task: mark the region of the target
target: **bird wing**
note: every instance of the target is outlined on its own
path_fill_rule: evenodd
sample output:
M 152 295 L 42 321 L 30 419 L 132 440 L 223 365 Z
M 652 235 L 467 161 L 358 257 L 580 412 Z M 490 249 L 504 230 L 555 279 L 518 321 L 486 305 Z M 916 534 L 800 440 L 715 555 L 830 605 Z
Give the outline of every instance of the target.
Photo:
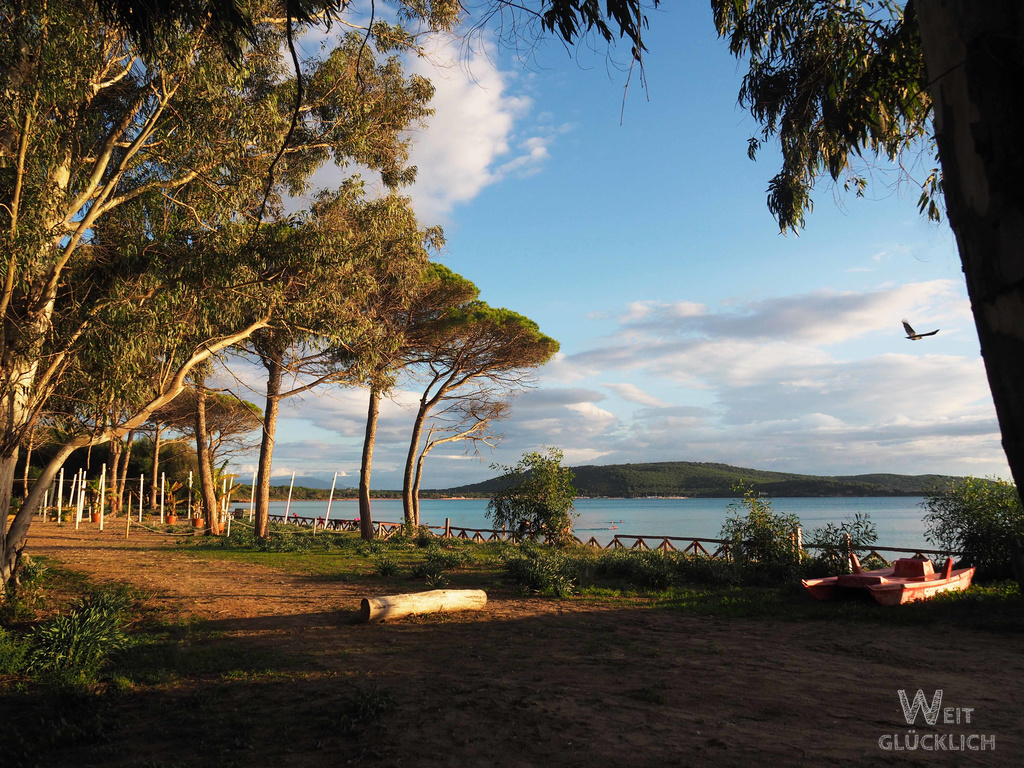
M 938 333 L 940 329 L 936 329 L 936 330 L 931 332 L 919 334 L 919 336 L 923 337 L 928 336 L 932 336 Z
M 905 319 L 901 322 L 908 336 L 912 336 L 916 335 L 914 330 Z

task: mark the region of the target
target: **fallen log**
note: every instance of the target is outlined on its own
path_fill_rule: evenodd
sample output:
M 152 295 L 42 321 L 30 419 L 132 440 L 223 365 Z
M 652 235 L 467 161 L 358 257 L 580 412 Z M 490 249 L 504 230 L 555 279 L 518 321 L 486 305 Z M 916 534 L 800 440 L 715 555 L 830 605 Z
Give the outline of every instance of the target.
M 487 600 L 486 592 L 482 590 L 448 590 L 443 589 L 421 592 L 361 599 L 360 621 L 367 622 L 395 619 L 410 615 L 445 611 L 480 610 L 485 607 Z

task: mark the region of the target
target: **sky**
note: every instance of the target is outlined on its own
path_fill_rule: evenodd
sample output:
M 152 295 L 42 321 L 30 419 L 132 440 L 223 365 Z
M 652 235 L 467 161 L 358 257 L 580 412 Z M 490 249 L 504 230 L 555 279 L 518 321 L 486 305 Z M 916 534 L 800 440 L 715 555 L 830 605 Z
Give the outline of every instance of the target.
M 953 237 L 947 226 L 927 222 L 916 212 L 919 188 L 883 163 L 873 163 L 864 200 L 823 183 L 814 191 L 814 207 L 801 234 L 781 234 L 766 205 L 765 191 L 780 162 L 770 144 L 751 162 L 745 150 L 758 127 L 736 102 L 744 70 L 716 36 L 707 4 L 691 3 L 652 13 L 644 76 L 627 70 L 627 50 L 568 49 L 551 39 L 524 55 L 482 36 L 471 50 L 435 39 L 429 59 L 412 59 L 407 68 L 433 80 L 435 115 L 411 136 L 418 180 L 408 193 L 423 225 L 442 224 L 448 241 L 438 260 L 479 286 L 482 300 L 525 314 L 562 345 L 558 355 L 514 401 L 498 449 L 472 457 L 458 443 L 439 447 L 427 460 L 424 488 L 444 488 L 484 480 L 528 451 L 556 445 L 570 465 L 697 460 L 805 474 L 926 473 L 1009 477 Z M 357 486 L 367 392 L 340 388 L 286 401 L 279 424 L 273 474 L 279 483 L 295 472 L 301 478 Z M 399 488 L 417 392 L 408 382 L 383 403 L 373 468 L 373 488 Z M 241 395 L 260 403 L 259 370 L 238 372 L 252 386 Z M 903 317 L 919 331 L 941 331 L 916 343 L 904 338 Z M 317 173 L 318 186 L 337 185 L 344 173 L 333 167 Z M 255 453 L 233 459 L 243 478 L 255 469 Z

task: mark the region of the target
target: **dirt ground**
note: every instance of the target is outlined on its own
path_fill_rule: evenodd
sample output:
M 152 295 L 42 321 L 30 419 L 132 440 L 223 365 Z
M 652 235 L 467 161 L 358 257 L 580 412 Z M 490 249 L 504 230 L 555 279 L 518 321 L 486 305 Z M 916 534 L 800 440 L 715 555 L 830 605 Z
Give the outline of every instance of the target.
M 424 617 L 376 626 L 350 623 L 367 585 L 288 575 L 267 567 L 198 558 L 175 548 L 167 537 L 111 530 L 58 528 L 34 524 L 29 549 L 99 582 L 131 583 L 148 595 L 147 608 L 183 628 L 176 644 L 217 647 L 268 671 L 215 672 L 198 666 L 184 680 L 140 686 L 116 698 L 117 730 L 104 750 L 66 751 L 59 764 L 175 766 L 269 765 L 506 766 L 731 766 L 1024 765 L 1021 695 L 1024 666 L 1020 636 L 960 629 L 926 630 L 831 621 L 808 622 L 709 618 L 674 610 L 639 608 L 616 609 L 592 601 L 492 596 L 484 612 Z M 942 688 L 942 707 L 972 709 L 970 722 L 907 725 L 897 694 L 902 688 L 911 699 L 920 688 L 929 700 Z M 880 748 L 880 738 L 892 734 L 941 745 L 948 749 L 893 751 Z M 986 738 L 984 751 L 958 751 L 960 735 Z

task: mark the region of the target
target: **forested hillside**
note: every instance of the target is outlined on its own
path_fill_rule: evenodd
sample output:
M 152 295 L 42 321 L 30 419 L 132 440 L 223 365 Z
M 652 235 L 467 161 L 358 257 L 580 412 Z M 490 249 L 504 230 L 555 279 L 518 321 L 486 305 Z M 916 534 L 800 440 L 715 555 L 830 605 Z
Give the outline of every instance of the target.
M 656 496 L 727 497 L 735 495 L 734 488 L 742 482 L 772 496 L 917 496 L 944 489 L 963 478 L 933 474 L 914 476 L 891 474 L 871 474 L 847 476 L 818 476 L 776 472 L 731 466 L 724 464 L 696 462 L 661 462 L 655 463 L 573 467 L 576 488 L 581 496 L 633 497 Z M 448 489 L 449 495 L 488 495 L 503 487 L 502 478 L 494 478 L 480 483 Z

